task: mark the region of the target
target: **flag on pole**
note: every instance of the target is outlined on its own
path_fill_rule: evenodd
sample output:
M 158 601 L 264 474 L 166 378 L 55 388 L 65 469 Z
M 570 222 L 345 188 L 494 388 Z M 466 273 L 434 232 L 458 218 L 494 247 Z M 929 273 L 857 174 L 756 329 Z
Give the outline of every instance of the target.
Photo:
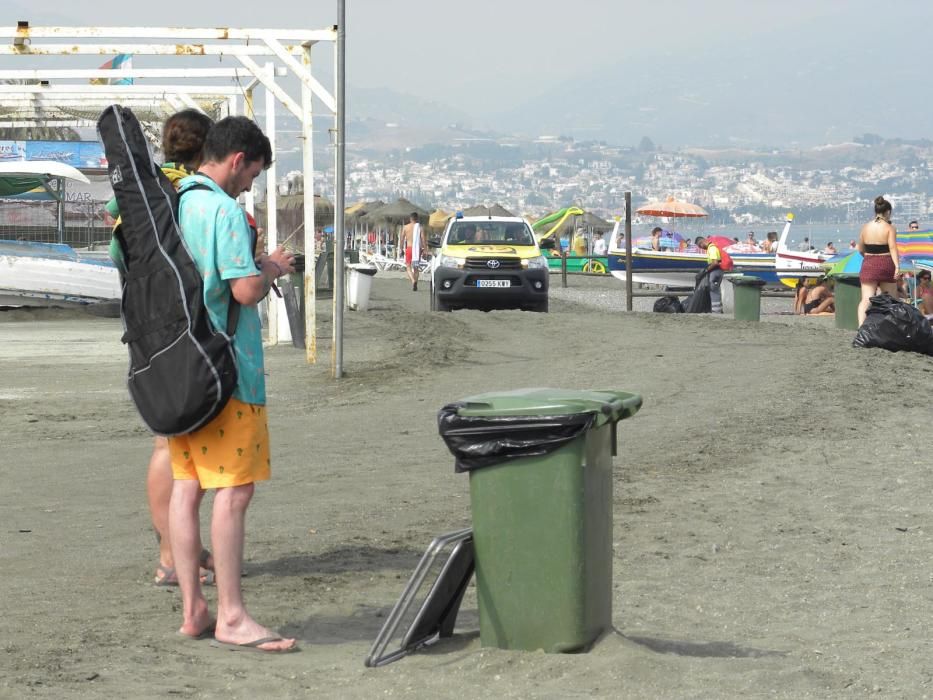
M 118 54 L 100 66 L 101 69 L 119 70 L 132 68 L 132 54 Z M 90 84 L 101 85 L 133 85 L 133 78 L 112 78 L 108 79 L 100 78 L 95 78 L 90 80 Z

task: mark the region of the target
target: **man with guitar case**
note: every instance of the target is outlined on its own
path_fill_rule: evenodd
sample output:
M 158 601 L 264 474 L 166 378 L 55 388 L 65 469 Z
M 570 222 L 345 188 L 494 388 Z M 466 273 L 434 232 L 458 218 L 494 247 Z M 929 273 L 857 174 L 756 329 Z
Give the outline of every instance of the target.
M 144 420 L 153 431 L 168 435 L 173 475 L 169 530 L 183 605 L 182 634 L 196 638 L 211 635 L 223 646 L 267 652 L 293 651 L 296 640 L 282 638 L 256 622 L 245 609 L 240 582 L 246 513 L 256 482 L 270 478 L 270 468 L 261 329 L 256 304 L 268 293 L 275 279 L 293 270 L 293 257 L 280 248 L 255 260 L 248 220 L 235 200 L 272 161 L 270 142 L 253 122 L 241 116 L 223 119 L 211 128 L 204 145 L 204 158 L 198 174 L 181 180 L 178 196 L 152 157 L 139 125 L 130 111 L 114 105 L 103 112 L 97 127 L 105 148 L 111 180 L 123 220 L 121 240 L 126 270 L 122 308 L 124 339 L 130 350 L 130 392 Z M 199 579 L 199 505 L 206 488 L 216 489 L 211 529 L 218 594 L 218 619 L 211 618 Z

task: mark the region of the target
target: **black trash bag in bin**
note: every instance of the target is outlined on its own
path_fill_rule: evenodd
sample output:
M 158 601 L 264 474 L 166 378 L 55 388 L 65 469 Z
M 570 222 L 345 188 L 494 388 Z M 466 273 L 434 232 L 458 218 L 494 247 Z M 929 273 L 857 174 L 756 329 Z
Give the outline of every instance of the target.
M 894 352 L 909 351 L 933 355 L 933 327 L 915 306 L 898 301 L 885 293 L 871 298 L 864 323 L 859 328 L 853 342 L 853 347 L 876 347 Z
M 596 419 L 596 414 L 591 412 L 552 416 L 513 416 L 471 417 L 458 415 L 458 409 L 466 404 L 453 403 L 445 406 L 438 412 L 438 426 L 440 434 L 451 452 L 455 457 L 455 471 L 459 473 L 499 464 L 515 458 L 545 455 L 555 451 L 575 439 L 591 427 Z

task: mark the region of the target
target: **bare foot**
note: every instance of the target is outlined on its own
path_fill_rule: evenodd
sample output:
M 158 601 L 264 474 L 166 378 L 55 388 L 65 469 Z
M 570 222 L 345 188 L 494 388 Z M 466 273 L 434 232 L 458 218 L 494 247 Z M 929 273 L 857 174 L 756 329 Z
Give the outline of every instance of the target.
M 245 645 L 253 643 L 257 640 L 271 637 L 271 640 L 255 646 L 258 649 L 273 652 L 279 652 L 291 650 L 296 646 L 296 640 L 292 638 L 283 638 L 271 630 L 261 625 L 246 614 L 239 621 L 225 621 L 219 616 L 215 633 L 215 639 L 219 642 L 228 644 Z
M 181 634 L 194 638 L 203 638 L 205 634 L 214 629 L 216 622 L 211 616 L 206 601 L 202 598 L 195 607 L 193 614 L 184 620 L 182 625 L 178 631 Z

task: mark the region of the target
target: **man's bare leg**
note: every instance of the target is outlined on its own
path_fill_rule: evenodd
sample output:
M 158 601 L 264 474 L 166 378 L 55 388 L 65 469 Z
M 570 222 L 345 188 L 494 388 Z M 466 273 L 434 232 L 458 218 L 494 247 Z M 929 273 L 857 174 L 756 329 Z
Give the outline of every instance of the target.
M 183 602 L 183 623 L 178 632 L 190 636 L 199 636 L 213 624 L 208 607 L 201 588 L 199 562 L 201 547 L 200 541 L 199 508 L 204 493 L 197 480 L 175 480 L 172 493 L 169 515 L 169 529 L 176 572 Z
M 254 490 L 253 483 L 239 486 L 218 489 L 214 498 L 212 521 L 212 541 L 214 548 L 216 583 L 218 595 L 218 617 L 215 636 L 218 641 L 234 644 L 246 644 L 265 637 L 279 637 L 276 633 L 261 625 L 249 616 L 242 598 L 241 577 L 245 531 L 245 514 Z M 262 644 L 259 648 L 271 651 L 287 650 L 295 646 L 295 639 L 282 639 Z

